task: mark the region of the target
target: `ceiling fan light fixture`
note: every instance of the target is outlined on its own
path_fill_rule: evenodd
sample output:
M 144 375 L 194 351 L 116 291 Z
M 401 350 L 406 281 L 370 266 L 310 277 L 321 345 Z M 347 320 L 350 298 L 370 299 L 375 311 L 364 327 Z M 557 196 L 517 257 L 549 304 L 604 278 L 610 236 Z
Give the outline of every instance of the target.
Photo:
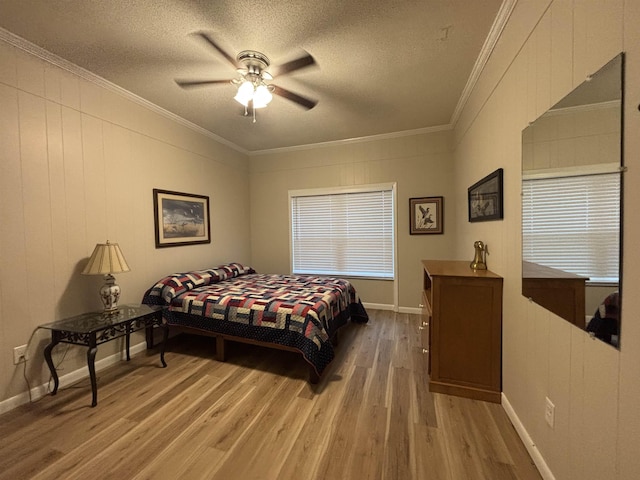
M 267 56 L 259 52 L 251 50 L 240 51 L 235 59 L 224 50 L 213 37 L 205 31 L 194 32 L 208 43 L 211 47 L 226 59 L 234 68 L 238 74 L 236 78 L 225 80 L 186 80 L 174 79 L 178 85 L 184 89 L 225 83 L 235 85 L 237 89 L 234 99 L 245 107 L 245 117 L 251 112 L 255 123 L 255 110 L 266 107 L 271 101 L 274 94 L 295 103 L 308 110 L 315 107 L 317 101 L 297 94 L 278 86 L 269 84 L 275 77 L 267 71 L 271 63 Z M 306 52 L 302 56 L 278 66 L 276 72 L 277 76 L 285 75 L 316 64 L 314 58 Z

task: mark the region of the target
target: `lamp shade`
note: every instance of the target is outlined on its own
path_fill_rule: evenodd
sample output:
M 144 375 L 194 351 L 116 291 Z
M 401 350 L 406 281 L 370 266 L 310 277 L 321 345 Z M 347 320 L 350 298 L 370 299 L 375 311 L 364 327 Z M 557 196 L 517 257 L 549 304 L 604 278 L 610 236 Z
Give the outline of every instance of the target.
M 87 264 L 81 273 L 84 275 L 106 275 L 116 273 L 130 272 L 130 268 L 127 263 L 118 244 L 107 241 L 106 244 L 97 244 Z
M 233 98 L 244 106 L 248 106 L 249 101 L 252 100 L 254 93 L 254 87 L 252 83 L 245 80 L 239 87 L 236 96 Z
M 256 89 L 253 98 L 254 108 L 262 108 L 266 107 L 268 103 L 272 100 L 272 95 L 269 91 L 266 85 L 259 85 Z

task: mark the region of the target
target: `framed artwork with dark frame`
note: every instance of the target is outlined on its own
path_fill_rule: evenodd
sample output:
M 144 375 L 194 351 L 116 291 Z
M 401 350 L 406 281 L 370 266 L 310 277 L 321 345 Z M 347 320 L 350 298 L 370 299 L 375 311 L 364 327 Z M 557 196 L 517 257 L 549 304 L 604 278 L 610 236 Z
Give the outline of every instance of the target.
M 503 219 L 503 169 L 499 168 L 476 183 L 468 188 L 468 216 L 469 222 L 477 222 Z
M 209 196 L 204 196 L 158 189 L 153 189 L 153 193 L 156 248 L 210 243 Z
M 409 198 L 410 215 L 410 234 L 443 234 L 443 196 L 429 197 Z

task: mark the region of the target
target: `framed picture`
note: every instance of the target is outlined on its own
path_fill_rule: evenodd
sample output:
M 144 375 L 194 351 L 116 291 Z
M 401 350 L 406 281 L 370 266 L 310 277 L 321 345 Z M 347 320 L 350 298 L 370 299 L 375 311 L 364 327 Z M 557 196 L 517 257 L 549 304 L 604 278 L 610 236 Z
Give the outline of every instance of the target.
M 410 234 L 443 234 L 443 196 L 437 197 L 429 197 L 409 198 L 410 214 Z
M 209 197 L 185 193 L 157 189 L 153 189 L 155 221 L 155 232 L 156 248 L 210 243 Z
M 503 169 L 499 168 L 473 185 L 468 190 L 468 214 L 469 222 L 478 222 L 503 219 Z

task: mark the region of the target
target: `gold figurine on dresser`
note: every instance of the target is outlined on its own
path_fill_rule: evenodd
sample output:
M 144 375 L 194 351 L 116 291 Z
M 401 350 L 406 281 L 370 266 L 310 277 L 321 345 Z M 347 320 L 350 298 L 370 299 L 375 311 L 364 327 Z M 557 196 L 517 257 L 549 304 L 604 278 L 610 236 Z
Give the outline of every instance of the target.
M 488 270 L 473 270 L 467 261 L 423 260 L 424 279 L 422 313 L 420 326 L 423 351 L 428 357 L 430 391 L 499 403 L 501 398 L 502 277 Z

